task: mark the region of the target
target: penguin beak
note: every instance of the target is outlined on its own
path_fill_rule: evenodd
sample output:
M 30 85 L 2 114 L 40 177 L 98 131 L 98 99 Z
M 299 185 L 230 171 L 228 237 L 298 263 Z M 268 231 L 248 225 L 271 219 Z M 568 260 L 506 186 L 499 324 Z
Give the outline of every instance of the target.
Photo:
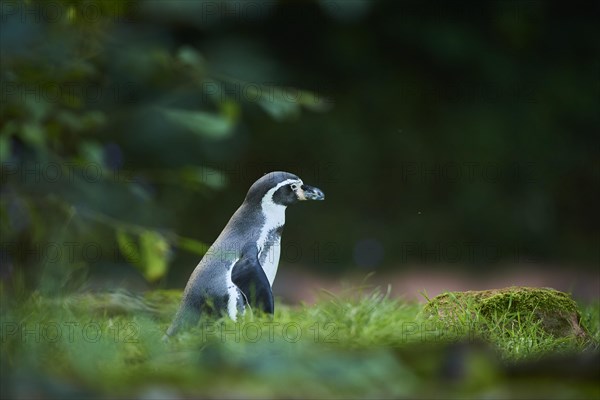
M 323 192 L 318 188 L 303 184 L 297 192 L 298 200 L 324 200 L 325 196 Z

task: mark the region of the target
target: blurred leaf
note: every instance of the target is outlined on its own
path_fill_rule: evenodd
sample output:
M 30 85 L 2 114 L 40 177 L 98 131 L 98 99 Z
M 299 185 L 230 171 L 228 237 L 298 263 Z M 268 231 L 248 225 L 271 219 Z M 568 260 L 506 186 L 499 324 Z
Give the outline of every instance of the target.
M 43 129 L 38 123 L 27 123 L 22 126 L 20 138 L 21 136 L 22 140 L 30 145 L 35 148 L 41 148 L 45 146 L 45 137 Z
M 270 116 L 279 121 L 289 118 L 293 117 L 297 117 L 300 113 L 300 107 L 298 103 L 286 100 L 280 99 L 269 99 L 261 98 L 258 102 L 262 109 L 267 112 Z
M 138 246 L 133 238 L 122 229 L 118 229 L 116 232 L 116 237 L 120 252 L 125 259 L 129 262 L 134 265 L 139 266 L 141 261 L 141 257 Z
M 211 168 L 205 167 L 188 166 L 180 170 L 180 176 L 183 182 L 194 185 L 205 185 L 210 187 L 213 189 L 220 189 L 224 187 L 227 182 L 227 177 L 221 172 Z
M 188 46 L 184 46 L 179 49 L 176 58 L 185 65 L 200 69 L 200 70 L 204 70 L 205 66 L 205 60 L 203 56 L 197 51 L 193 48 Z
M 322 112 L 327 111 L 331 109 L 333 105 L 332 99 L 326 97 L 326 96 L 311 92 L 307 91 L 300 91 L 298 99 L 299 103 L 306 107 L 309 110 Z
M 168 256 L 170 248 L 169 244 L 163 235 L 155 231 L 147 230 L 143 231 L 139 236 L 139 247 L 134 238 L 123 230 L 119 229 L 116 233 L 118 245 L 121 253 L 126 260 L 138 268 L 147 280 L 151 282 L 160 279 L 166 273 L 168 265 Z
M 191 238 L 180 237 L 178 242 L 178 246 L 183 249 L 199 255 L 204 255 L 207 251 L 209 246 L 206 244 Z
M 69 6 L 71 7 L 68 7 L 66 15 L 67 20 L 71 23 L 75 23 L 77 19 L 77 11 L 74 6 Z
M 218 139 L 226 137 L 232 133 L 232 129 L 234 125 L 232 121 L 221 115 L 198 111 L 193 111 L 173 109 L 162 109 L 163 114 L 171 121 L 187 129 L 196 134 L 207 137 Z
M 81 156 L 85 162 L 97 164 L 98 168 L 104 165 L 104 151 L 102 146 L 98 143 L 90 141 L 83 141 L 79 147 L 79 151 Z
M 309 91 L 305 91 L 291 88 L 271 88 L 267 91 L 268 95 L 261 95 L 249 89 L 249 96 L 254 96 L 259 97 L 258 104 L 272 117 L 279 121 L 289 118 L 297 117 L 300 114 L 302 106 L 313 111 L 326 111 L 330 109 L 332 105 L 332 101 L 325 97 Z
M 229 120 L 235 121 L 239 118 L 240 114 L 240 107 L 238 103 L 232 100 L 224 100 L 219 103 L 219 109 L 222 115 Z
M 148 281 L 155 281 L 163 277 L 167 270 L 168 264 L 168 255 L 170 247 L 166 239 L 159 233 L 155 231 L 145 231 L 140 236 L 141 251 L 143 256 L 144 268 L 142 272 Z

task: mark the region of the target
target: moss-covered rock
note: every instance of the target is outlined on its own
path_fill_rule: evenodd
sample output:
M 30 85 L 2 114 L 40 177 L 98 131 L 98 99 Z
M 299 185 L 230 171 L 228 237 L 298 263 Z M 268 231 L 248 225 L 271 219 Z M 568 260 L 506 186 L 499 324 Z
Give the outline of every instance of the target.
M 515 322 L 537 324 L 546 332 L 556 337 L 572 337 L 582 339 L 590 338 L 587 332 L 580 323 L 581 317 L 576 303 L 570 295 L 550 288 L 518 287 L 508 287 L 508 288 L 479 291 L 449 292 L 441 294 L 430 300 L 423 310 L 425 316 L 429 318 L 437 318 L 443 322 L 453 324 L 459 322 L 474 321 L 490 329 L 492 325 L 506 329 L 514 328 Z

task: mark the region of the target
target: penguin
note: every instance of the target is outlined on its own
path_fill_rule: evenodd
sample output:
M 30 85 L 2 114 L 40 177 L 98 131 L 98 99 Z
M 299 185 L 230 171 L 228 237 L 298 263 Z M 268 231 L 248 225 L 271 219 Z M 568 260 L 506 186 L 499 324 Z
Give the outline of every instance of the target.
M 324 194 L 320 189 L 307 185 L 297 176 L 288 172 L 277 171 L 266 174 L 252 184 L 244 200 L 192 273 L 185 288 L 179 308 L 166 334 L 165 339 L 176 334 L 181 328 L 195 325 L 203 313 L 220 316 L 225 314 L 235 321 L 239 315 L 243 315 L 247 308 L 257 308 L 268 314 L 274 314 L 274 303 L 272 289 L 279 263 L 281 235 L 285 221 L 285 211 L 287 207 L 302 201 L 324 200 Z

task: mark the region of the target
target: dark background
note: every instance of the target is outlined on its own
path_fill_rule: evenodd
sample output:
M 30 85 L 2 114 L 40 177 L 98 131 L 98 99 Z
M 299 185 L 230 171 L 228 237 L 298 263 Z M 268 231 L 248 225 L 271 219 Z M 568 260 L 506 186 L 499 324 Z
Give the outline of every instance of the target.
M 472 280 L 456 285 L 455 277 L 505 277 L 485 284 L 553 284 L 566 291 L 584 287 L 584 295 L 598 297 L 600 152 L 598 4 L 498 1 L 482 2 L 321 1 L 129 1 L 92 1 L 4 2 L 2 6 L 1 49 L 2 106 L 0 136 L 2 171 L 2 277 L 6 287 L 57 292 L 93 287 L 182 287 L 207 246 L 215 239 L 256 178 L 269 171 L 285 169 L 326 192 L 326 202 L 299 205 L 288 210 L 278 279 L 280 296 L 300 287 L 334 286 L 346 277 L 359 279 L 374 271 L 377 283 L 407 281 L 406 271 L 420 272 L 412 290 L 477 286 Z M 306 299 L 305 292 L 287 297 L 292 300 Z

